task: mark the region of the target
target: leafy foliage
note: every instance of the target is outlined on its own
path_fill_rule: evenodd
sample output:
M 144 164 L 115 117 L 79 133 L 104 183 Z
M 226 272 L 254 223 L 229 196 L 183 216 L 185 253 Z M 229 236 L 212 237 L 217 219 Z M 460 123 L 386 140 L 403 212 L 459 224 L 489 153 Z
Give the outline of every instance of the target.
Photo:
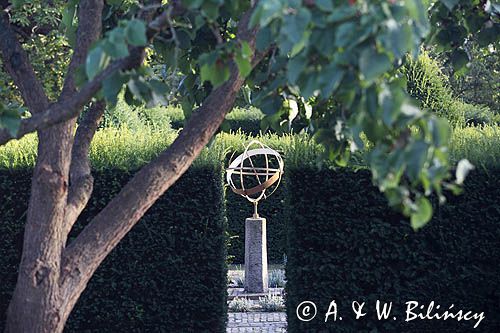
M 11 135 L 15 135 L 20 125 L 21 120 L 21 116 L 24 115 L 26 111 L 21 107 L 15 104 L 4 105 L 0 102 L 0 129 L 7 128 L 11 133 Z
M 299 1 L 268 1 L 260 3 L 252 17 L 252 23 L 261 27 L 257 43 L 261 49 L 268 47 L 270 41 L 276 41 L 276 49 L 268 63 L 264 62 L 253 74 L 250 79 L 259 91 L 253 100 L 268 115 L 265 119 L 271 127 L 278 130 L 292 127 L 296 118 L 304 120 L 296 126 L 313 133 L 316 140 L 325 146 L 327 156 L 341 166 L 346 165 L 352 151 L 365 148 L 359 134 L 363 132 L 374 147 L 367 156 L 375 183 L 388 196 L 390 204 L 412 218 L 415 227 L 426 223 L 431 215 L 426 197 L 434 191 L 442 196 L 442 183 L 448 176 L 447 150 L 449 131 L 447 122 L 415 108 L 404 92 L 405 83 L 394 71 L 394 64 L 401 64 L 406 53 L 416 54 L 420 43 L 430 30 L 424 6 L 418 1 L 395 2 L 377 1 L 303 3 Z M 420 131 L 408 131 L 409 126 L 418 127 Z
M 263 311 L 268 312 L 275 312 L 284 311 L 285 309 L 285 305 L 283 297 L 280 295 L 268 294 L 263 297 L 259 297 L 259 304 Z
M 251 60 L 254 53 L 251 46 L 237 37 L 237 26 L 250 3 L 246 1 L 186 1 L 180 14 L 173 15 L 173 3 L 167 2 L 155 9 L 165 14 L 169 27 L 153 38 L 146 35 L 146 23 L 140 19 L 144 8 L 132 2 L 106 1 L 104 21 L 105 35 L 88 54 L 85 69 L 86 79 L 92 80 L 112 61 L 127 56 L 132 48 L 147 46 L 148 61 L 142 68 L 117 72 L 103 81 L 103 89 L 97 97 L 104 97 L 110 105 L 116 104 L 118 95 L 123 92 L 126 103 L 133 105 L 145 104 L 149 107 L 166 103 L 165 95 L 172 86 L 165 83 L 165 78 L 181 79 L 176 91 L 170 93 L 182 107 L 186 119 L 213 89 L 229 79 L 231 65 L 236 66 L 241 77 L 246 78 L 244 97 L 256 105 L 267 115 L 262 122 L 263 129 L 308 131 L 325 147 L 325 154 L 340 166 L 347 166 L 352 151 L 364 149 L 363 135 L 367 137 L 371 148 L 367 154 L 374 181 L 387 196 L 391 205 L 422 225 L 428 218 L 428 197 L 433 192 L 442 197 L 443 187 L 457 187 L 445 181 L 450 177 L 447 149 L 449 132 L 447 123 L 413 106 L 405 91 L 405 82 L 396 70 L 408 53 L 415 57 L 422 42 L 437 44 L 439 51 L 450 53 L 450 59 L 457 71 L 462 71 L 469 59 L 463 48 L 465 41 L 474 37 L 482 48 L 498 40 L 498 4 L 489 1 L 485 4 L 479 0 L 435 1 L 408 0 L 402 1 L 317 1 L 275 0 L 259 2 L 250 17 L 250 25 L 258 29 L 256 48 L 265 58 L 252 70 Z M 69 1 L 62 10 L 61 27 L 71 45 L 75 23 L 75 1 Z M 23 9 L 26 1 L 16 1 L 15 10 Z
M 472 38 L 477 41 L 480 47 L 486 47 L 494 43 L 498 43 L 498 37 L 500 34 L 500 5 L 497 1 L 463 0 L 442 0 L 433 2 L 430 12 L 430 20 L 431 24 L 443 28 L 437 29 L 428 37 L 429 44 L 437 45 L 437 51 L 446 53 L 456 73 L 463 73 L 467 71 L 466 65 L 469 63 L 469 55 L 464 47 L 467 41 Z
M 407 89 L 409 94 L 420 102 L 421 107 L 428 109 L 440 116 L 447 118 L 453 125 L 464 125 L 464 115 L 459 113 L 461 110 L 457 109 L 454 103 L 460 103 L 453 98 L 452 91 L 449 85 L 448 77 L 442 72 L 438 62 L 430 57 L 428 53 L 424 51 L 415 60 L 408 56 L 405 64 L 401 69 L 407 80 Z
M 439 61 L 431 58 L 428 52 L 422 52 L 416 60 L 414 60 L 408 57 L 407 61 L 400 71 L 407 77 L 407 89 L 410 95 L 418 100 L 421 106 L 430 110 L 443 117 L 447 118 L 449 122 L 456 126 L 462 126 L 465 124 L 492 124 L 498 121 L 498 116 L 486 106 L 469 104 L 453 96 L 457 93 L 452 89 L 458 79 L 453 74 L 450 78 L 441 70 Z M 463 96 L 461 92 L 459 96 Z M 490 91 L 495 91 L 490 88 Z
M 231 301 L 229 303 L 228 308 L 230 312 L 248 312 L 252 306 L 252 302 L 246 298 L 242 298 L 236 297 Z
M 22 45 L 29 55 L 33 67 L 49 99 L 53 100 L 57 97 L 61 90 L 70 55 L 70 48 L 63 34 L 58 30 L 61 20 L 65 1 L 52 1 L 49 3 L 39 0 L 35 0 L 24 4 L 14 9 L 9 11 L 10 21 L 18 30 Z M 14 102 L 20 104 L 22 101 L 19 92 L 8 75 L 4 70 L 2 64 L 2 60 L 0 57 L 0 101 Z
M 459 96 L 468 103 L 485 105 L 498 114 L 500 111 L 500 54 L 498 48 L 498 44 L 491 45 L 487 48 L 480 48 L 477 42 L 472 41 L 466 45 L 466 52 L 470 55 L 471 59 L 467 72 L 457 76 L 450 68 L 449 63 L 445 63 L 447 71 L 450 75 L 450 85 L 453 90 L 455 95 Z

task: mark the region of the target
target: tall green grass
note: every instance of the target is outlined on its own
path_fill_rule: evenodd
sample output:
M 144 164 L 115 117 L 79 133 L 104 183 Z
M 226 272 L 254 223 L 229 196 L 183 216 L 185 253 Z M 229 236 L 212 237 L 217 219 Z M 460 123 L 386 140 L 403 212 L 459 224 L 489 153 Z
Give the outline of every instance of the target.
M 91 146 L 90 155 L 92 166 L 95 170 L 110 169 L 135 170 L 150 161 L 167 148 L 173 141 L 177 135 L 178 131 L 167 129 L 168 130 L 153 129 L 145 127 L 140 130 L 133 130 L 123 126 L 119 128 L 106 128 L 97 132 Z M 453 164 L 463 158 L 469 159 L 472 163 L 481 168 L 491 169 L 500 168 L 500 125 L 485 125 L 478 127 L 456 128 L 453 132 L 450 148 L 450 154 Z M 257 137 L 260 141 L 278 151 L 282 154 L 288 167 L 293 166 L 315 165 L 322 161 L 322 155 L 323 149 L 306 135 L 285 135 L 268 134 Z M 232 153 L 241 153 L 244 149 L 244 145 L 255 138 L 239 131 L 235 133 L 220 133 L 195 161 L 195 164 L 206 163 L 226 163 Z M 14 140 L 0 147 L 0 168 L 5 169 L 30 168 L 35 164 L 37 139 L 35 135 L 31 134 L 20 140 Z M 359 166 L 364 164 L 358 154 L 351 162 L 351 166 Z M 326 162 L 327 167 L 332 165 Z
M 462 128 L 455 129 L 453 132 L 450 148 L 450 154 L 452 162 L 456 163 L 463 158 L 467 158 L 477 167 L 487 169 L 500 169 L 500 125 L 484 125 L 482 126 L 469 126 Z

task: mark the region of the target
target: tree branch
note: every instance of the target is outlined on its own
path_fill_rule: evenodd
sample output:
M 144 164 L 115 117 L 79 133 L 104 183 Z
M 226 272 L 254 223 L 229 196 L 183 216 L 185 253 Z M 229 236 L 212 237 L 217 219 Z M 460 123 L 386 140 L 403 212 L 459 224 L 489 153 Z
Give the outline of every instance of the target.
M 64 223 L 62 227 L 63 239 L 65 240 L 73 225 L 79 215 L 86 205 L 89 199 L 93 189 L 93 179 L 90 173 L 90 167 L 88 159 L 88 153 L 91 141 L 102 115 L 104 111 L 105 103 L 101 101 L 92 106 L 87 113 L 87 117 L 77 129 L 72 148 L 69 184 L 67 203 L 64 214 Z M 78 27 L 76 41 L 76 46 L 69 65 L 62 91 L 58 100 L 63 101 L 72 97 L 76 92 L 76 86 L 74 78 L 77 69 L 84 64 L 89 50 L 92 44 L 100 38 L 102 31 L 102 12 L 104 4 L 102 0 L 82 0 L 78 6 Z M 73 124 L 76 122 L 76 115 L 70 122 Z
M 102 0 L 84 0 L 79 2 L 78 9 L 78 26 L 76 44 L 66 75 L 62 91 L 59 100 L 63 100 L 73 95 L 76 91 L 76 86 L 74 80 L 74 75 L 79 66 L 84 64 L 90 47 L 94 42 L 98 40 L 102 32 L 102 12 L 104 4 Z
M 25 104 L 32 114 L 40 113 L 48 107 L 49 101 L 42 86 L 36 76 L 33 68 L 25 51 L 22 47 L 17 39 L 15 34 L 12 29 L 5 13 L 0 12 L 0 49 L 4 65 L 9 75 L 13 78 L 14 82 L 19 89 Z M 0 138 L 3 136 L 0 131 Z
M 101 100 L 94 103 L 87 111 L 86 115 L 83 120 L 79 125 L 76 132 L 72 153 L 70 172 L 70 183 L 65 218 L 65 224 L 63 232 L 64 238 L 68 235 L 73 225 L 82 211 L 88 203 L 93 189 L 93 178 L 91 174 L 91 169 L 89 157 L 90 144 L 102 118 L 106 104 Z
M 93 79 L 84 85 L 80 91 L 79 91 L 70 98 L 52 104 L 43 112 L 35 114 L 32 117 L 22 120 L 17 135 L 12 136 L 7 129 L 0 129 L 0 145 L 1 145 L 13 139 L 18 139 L 29 133 L 66 121 L 77 116 L 81 111 L 82 107 L 88 103 L 101 87 L 102 81 L 118 70 L 135 67 L 139 65 L 137 62 L 138 51 L 142 53 L 142 50 L 137 50 L 128 57 L 115 61 Z
M 103 80 L 110 76 L 115 72 L 119 70 L 127 70 L 137 67 L 142 63 L 144 55 L 144 47 L 135 47 L 130 50 L 130 54 L 128 57 L 116 60 L 109 65 L 92 80 L 87 83 L 77 92 L 69 98 L 64 99 L 43 108 L 44 112 L 41 112 L 21 121 L 20 127 L 16 135 L 12 136 L 7 129 L 0 129 L 0 146 L 13 139 L 19 139 L 27 134 L 68 120 L 77 116 L 81 111 L 82 107 L 88 103 L 101 87 Z M 168 20 L 166 12 L 164 12 L 148 24 L 147 36 L 151 41 L 159 32 L 168 27 Z M 184 10 L 178 1 L 172 1 L 173 8 L 172 12 L 176 15 L 182 14 Z M 0 30 L 0 40 L 2 35 Z M 1 40 L 0 44 L 4 44 Z
M 232 62 L 230 70 L 231 74 L 229 80 L 213 90 L 201 106 L 190 118 L 185 127 L 170 147 L 154 160 L 144 167 L 129 181 L 115 198 L 103 209 L 64 251 L 61 282 L 61 287 L 66 292 L 65 298 L 70 303 L 75 302 L 78 296 L 83 289 L 95 270 L 109 253 L 136 223 L 151 206 L 189 167 L 220 126 L 226 114 L 231 110 L 239 90 L 244 82 L 244 78 L 240 76 L 236 65 Z M 248 22 L 252 11 L 248 11 L 240 21 L 238 39 L 247 41 L 254 51 L 255 43 L 256 30 L 248 30 Z

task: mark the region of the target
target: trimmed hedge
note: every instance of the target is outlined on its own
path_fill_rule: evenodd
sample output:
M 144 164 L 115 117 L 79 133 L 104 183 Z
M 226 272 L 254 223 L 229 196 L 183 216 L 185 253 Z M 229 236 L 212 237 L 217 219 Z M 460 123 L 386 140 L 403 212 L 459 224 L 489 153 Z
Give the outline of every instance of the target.
M 227 272 L 225 242 L 225 224 L 223 194 L 220 169 L 213 166 L 200 166 L 189 170 L 169 191 L 159 199 L 141 220 L 110 254 L 96 272 L 77 304 L 67 323 L 66 332 L 200 332 L 204 331 L 224 332 L 227 314 Z M 0 176 L 0 207 L 2 219 L 0 230 L 2 237 L 0 259 L 0 330 L 4 325 L 6 308 L 15 284 L 17 268 L 21 252 L 24 215 L 27 205 L 30 185 L 31 171 L 1 171 Z M 120 189 L 134 173 L 112 170 L 96 172 L 94 191 L 91 201 L 75 227 L 75 232 L 81 229 Z
M 485 318 L 476 329 L 482 332 L 500 332 L 500 202 L 500 173 L 473 172 L 466 181 L 464 194 L 450 197 L 446 205 L 437 208 L 433 220 L 422 230 L 414 233 L 407 220 L 390 209 L 385 199 L 371 183 L 369 171 L 350 172 L 320 171 L 303 169 L 287 171 L 289 221 L 287 230 L 288 234 L 287 290 L 288 331 L 296 332 L 471 332 L 476 321 L 436 320 L 416 320 L 405 323 L 405 302 L 415 300 L 424 305 L 434 301 L 445 311 L 453 302 L 455 310 L 461 309 L 485 312 Z M 296 306 L 307 299 L 317 304 L 318 314 L 314 320 L 305 323 L 297 319 Z M 377 298 L 383 302 L 393 302 L 393 309 L 389 320 L 377 321 L 375 307 Z M 326 324 L 325 315 L 333 298 L 339 306 L 338 311 L 343 320 L 334 322 L 332 315 Z M 355 300 L 365 303 L 366 317 L 356 320 L 350 304 Z

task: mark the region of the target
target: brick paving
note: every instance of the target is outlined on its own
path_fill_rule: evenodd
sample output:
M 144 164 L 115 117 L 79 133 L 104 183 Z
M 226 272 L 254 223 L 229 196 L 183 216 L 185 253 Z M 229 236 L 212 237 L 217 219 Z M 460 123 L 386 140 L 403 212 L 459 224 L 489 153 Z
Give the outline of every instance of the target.
M 259 332 L 286 333 L 286 314 L 283 312 L 252 312 L 242 313 L 238 312 L 236 313 L 229 313 L 228 318 L 227 333 Z

